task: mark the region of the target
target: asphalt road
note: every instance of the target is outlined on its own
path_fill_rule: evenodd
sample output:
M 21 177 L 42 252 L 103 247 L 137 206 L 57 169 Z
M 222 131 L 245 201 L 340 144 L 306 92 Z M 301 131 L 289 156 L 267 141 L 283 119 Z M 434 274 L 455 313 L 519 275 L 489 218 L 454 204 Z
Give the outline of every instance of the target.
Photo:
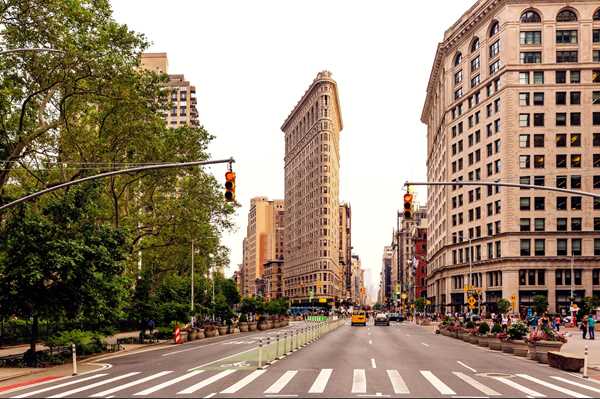
M 427 329 L 406 323 L 385 326 L 352 327 L 344 325 L 319 340 L 260 371 L 244 362 L 255 348 L 258 337 L 267 337 L 265 333 L 227 337 L 209 342 L 201 341 L 189 344 L 104 360 L 111 368 L 84 375 L 50 382 L 8 393 L 1 397 L 180 397 L 290 397 L 487 397 L 494 396 L 517 397 L 600 397 L 600 383 L 588 380 L 524 359 L 478 347 L 450 338 L 433 334 Z

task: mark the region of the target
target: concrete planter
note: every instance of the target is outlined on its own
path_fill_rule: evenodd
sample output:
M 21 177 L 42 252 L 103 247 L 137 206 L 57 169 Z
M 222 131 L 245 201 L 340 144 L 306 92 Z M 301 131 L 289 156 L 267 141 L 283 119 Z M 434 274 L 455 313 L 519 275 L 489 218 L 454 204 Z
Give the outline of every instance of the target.
M 470 343 L 475 345 L 479 345 L 478 344 L 479 337 L 475 335 L 470 335 L 468 338 Z
M 215 337 L 218 336 L 218 331 L 215 327 L 214 329 L 206 329 L 205 328 L 204 333 L 207 338 Z
M 489 342 L 491 338 L 487 336 L 480 336 L 478 341 L 478 345 L 481 347 L 489 347 Z
M 548 364 L 552 367 L 560 369 L 566 371 L 575 372 L 579 372 L 584 365 L 584 361 L 583 357 L 569 353 L 550 351 L 547 354 Z
M 248 326 L 249 331 L 256 331 L 257 329 L 257 322 L 250 322 L 249 321 Z
M 541 363 L 548 364 L 548 352 L 552 351 L 559 352 L 564 343 L 560 342 L 550 341 L 538 341 L 534 343 L 536 352 L 535 359 L 536 360 Z
M 245 322 L 240 322 L 239 324 L 239 328 L 240 332 L 248 332 L 249 330 L 249 323 Z
M 228 331 L 228 327 L 226 326 L 220 326 L 218 327 L 219 335 L 226 335 Z
M 529 342 L 527 342 L 528 349 L 527 358 L 528 359 L 532 360 L 536 360 L 536 347 L 535 343 Z
M 197 338 L 195 339 L 203 339 L 205 338 L 204 329 L 198 329 L 197 332 Z
M 526 342 L 522 340 L 506 340 L 502 342 L 502 351 L 505 353 L 510 353 L 522 357 L 526 357 L 528 350 L 528 346 Z
M 271 328 L 267 322 L 261 322 L 259 323 L 258 324 L 258 330 L 262 331 L 267 330 Z
M 489 339 L 488 344 L 489 349 L 499 351 L 503 350 L 502 349 L 502 341 L 499 339 L 494 337 Z

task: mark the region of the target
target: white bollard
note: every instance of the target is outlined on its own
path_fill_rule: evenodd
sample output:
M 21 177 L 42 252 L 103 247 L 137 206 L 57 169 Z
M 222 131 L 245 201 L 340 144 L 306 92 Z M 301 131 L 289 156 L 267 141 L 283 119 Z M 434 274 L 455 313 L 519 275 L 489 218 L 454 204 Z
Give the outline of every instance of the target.
M 279 356 L 279 333 L 277 333 L 276 336 L 276 351 L 275 358 L 277 359 Z
M 587 345 L 585 346 L 584 357 L 583 376 L 583 378 L 588 378 L 588 374 L 587 370 L 588 366 L 588 347 Z
M 262 369 L 262 338 L 259 338 L 258 349 L 258 369 Z
M 76 346 L 73 342 L 72 347 L 72 356 L 73 374 L 71 375 L 76 375 L 78 374 L 77 367 L 76 350 Z

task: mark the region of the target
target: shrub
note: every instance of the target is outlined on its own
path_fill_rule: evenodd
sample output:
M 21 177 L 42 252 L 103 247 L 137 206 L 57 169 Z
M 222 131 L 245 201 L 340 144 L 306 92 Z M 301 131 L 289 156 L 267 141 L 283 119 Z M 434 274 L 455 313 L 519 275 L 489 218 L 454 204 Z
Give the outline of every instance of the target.
M 524 323 L 522 321 L 516 320 L 518 321 L 514 321 L 508 329 L 508 335 L 511 340 L 520 340 L 527 335 L 528 331 L 528 326 Z
M 497 334 L 501 332 L 502 332 L 502 326 L 498 323 L 494 323 L 493 327 L 492 327 L 491 331 L 493 334 Z
M 487 335 L 490 330 L 489 324 L 487 322 L 483 322 L 479 325 L 479 329 L 478 331 L 480 335 Z
M 497 305 L 499 313 L 504 314 L 505 314 L 509 311 L 511 307 L 511 303 L 507 300 L 503 298 L 502 297 L 499 301 L 498 299 Z
M 246 315 L 247 314 L 242 314 L 239 319 L 239 322 L 247 322 L 248 320 L 248 319 Z
M 78 354 L 82 355 L 98 353 L 104 351 L 106 347 L 105 337 L 99 333 L 79 330 L 73 330 L 69 331 L 64 331 L 47 339 L 47 345 L 51 348 L 70 346 L 74 343 Z
M 474 325 L 473 321 L 468 321 L 465 326 L 467 329 L 471 329 L 475 328 L 475 323 Z

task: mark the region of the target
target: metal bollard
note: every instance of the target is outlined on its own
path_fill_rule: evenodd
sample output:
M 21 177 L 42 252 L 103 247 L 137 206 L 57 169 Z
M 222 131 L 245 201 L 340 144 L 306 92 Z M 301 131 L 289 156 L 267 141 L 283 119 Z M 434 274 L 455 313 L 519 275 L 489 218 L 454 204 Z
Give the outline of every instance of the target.
M 585 346 L 584 357 L 583 376 L 583 378 L 588 378 L 588 370 L 587 372 L 588 364 L 588 347 L 587 345 Z
M 78 373 L 77 368 L 76 347 L 76 346 L 73 342 L 72 347 L 72 361 L 73 371 L 72 375 L 77 375 Z
M 262 338 L 259 338 L 258 347 L 258 369 L 262 369 L 262 348 L 263 344 L 262 342 Z

